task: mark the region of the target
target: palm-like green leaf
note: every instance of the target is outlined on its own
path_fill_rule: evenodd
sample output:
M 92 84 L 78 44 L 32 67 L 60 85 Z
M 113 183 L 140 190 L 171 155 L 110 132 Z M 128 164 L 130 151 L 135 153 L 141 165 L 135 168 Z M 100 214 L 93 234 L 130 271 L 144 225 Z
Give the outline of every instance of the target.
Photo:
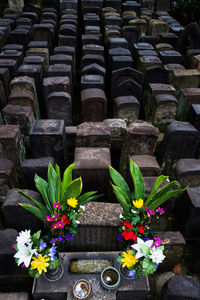
M 67 187 L 65 191 L 63 199 L 62 199 L 63 201 L 70 198 L 75 198 L 77 199 L 81 193 L 82 189 L 82 180 L 80 176 L 79 178 L 72 181 Z
M 130 170 L 134 185 L 135 199 L 136 200 L 143 199 L 144 201 L 145 197 L 145 189 L 144 180 L 140 170 L 136 163 L 132 160 L 130 160 Z
M 151 192 L 147 199 L 146 198 L 145 206 L 148 206 L 150 202 L 151 202 L 153 198 L 156 193 L 157 190 L 162 183 L 170 177 L 168 176 L 160 175 L 162 176 L 157 177 L 156 181 L 155 182 Z
M 53 213 L 53 209 L 50 201 L 48 195 L 48 183 L 43 179 L 36 174 L 34 178 L 35 182 L 35 184 L 38 190 L 41 194 L 47 207 L 48 207 L 51 212 L 52 213 Z
M 84 205 L 91 201 L 96 200 L 98 198 L 102 196 L 103 195 L 97 195 L 89 197 L 87 199 L 80 201 L 79 200 L 79 205 Z
M 158 207 L 167 200 L 172 197 L 176 196 L 181 193 L 185 191 L 188 187 L 186 187 L 186 188 L 178 190 L 174 190 L 166 192 L 165 194 L 153 201 L 151 203 L 149 206 L 149 209 L 152 210 L 153 210 Z
M 158 191 L 156 192 L 152 198 L 151 203 L 152 203 L 158 199 L 159 198 L 166 194 L 167 192 L 180 185 L 179 184 L 177 181 L 173 181 L 169 183 L 164 186 Z
M 128 185 L 124 179 L 115 169 L 110 166 L 109 165 L 109 169 L 110 175 L 112 179 L 114 184 L 119 187 L 126 193 L 129 204 L 131 204 L 132 199 L 132 195 L 131 193 Z
M 57 200 L 60 204 L 61 196 L 62 184 L 61 180 L 60 171 L 60 169 L 58 165 L 56 164 L 55 168 L 56 167 L 57 178 L 56 181 L 57 191 L 58 195 L 57 193 Z
M 112 187 L 115 194 L 117 198 L 125 213 L 126 213 L 130 212 L 130 208 L 128 204 L 126 199 L 127 195 L 125 193 L 121 188 L 117 186 L 112 184 Z
M 57 186 L 56 184 L 57 180 L 57 173 L 53 167 L 51 163 L 49 163 L 48 170 L 48 193 L 49 199 L 51 203 L 51 206 L 53 206 L 53 204 L 57 202 L 58 197 Z
M 25 204 L 21 203 L 19 205 L 26 209 L 28 211 L 35 215 L 36 217 L 42 221 L 44 221 L 46 215 L 45 214 L 42 210 L 29 204 Z
M 25 193 L 21 191 L 17 190 L 19 191 L 16 191 L 16 192 L 27 199 L 31 201 L 37 205 L 39 209 L 41 209 L 46 216 L 47 216 L 51 213 L 50 212 L 47 207 L 42 204 L 42 203 L 31 197 Z
M 61 203 L 64 199 L 64 196 L 67 188 L 68 186 L 72 181 L 72 172 L 75 166 L 75 162 L 70 165 L 68 167 L 65 171 L 63 175 L 62 187 L 61 196 Z

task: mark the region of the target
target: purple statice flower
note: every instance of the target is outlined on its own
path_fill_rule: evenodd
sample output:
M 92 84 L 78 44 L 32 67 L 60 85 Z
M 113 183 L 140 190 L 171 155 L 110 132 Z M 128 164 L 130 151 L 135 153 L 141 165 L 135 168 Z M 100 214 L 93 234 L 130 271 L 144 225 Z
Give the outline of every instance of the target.
M 71 241 L 73 238 L 73 234 L 71 233 L 64 235 L 64 237 L 67 241 Z
M 166 212 L 163 210 L 164 209 L 159 207 L 155 210 L 161 214 L 164 214 Z
M 51 261 L 53 261 L 56 257 L 57 249 L 56 251 L 57 246 L 52 246 L 49 250 L 49 256 L 51 257 Z
M 134 276 L 135 278 L 135 272 L 136 274 L 135 270 L 130 270 L 128 273 L 128 278 L 129 276 L 132 280 Z
M 34 254 L 37 258 L 39 256 L 38 252 L 35 252 Z
M 50 243 L 55 243 L 57 240 L 57 238 L 55 238 L 51 240 Z
M 25 268 L 25 264 L 23 263 L 21 266 L 21 268 Z
M 60 236 L 58 236 L 58 237 L 51 240 L 50 243 L 56 243 L 57 241 L 64 242 L 63 238 Z
M 47 245 L 46 242 L 40 241 L 39 248 L 40 252 L 41 251 L 46 248 Z
M 61 242 L 64 242 L 64 239 L 60 236 L 58 236 L 57 240 Z
M 122 235 L 118 233 L 118 239 L 117 237 L 118 241 L 123 241 L 123 239 Z
M 145 240 L 145 242 L 151 239 L 148 237 L 143 237 L 144 238 L 142 238 L 144 242 Z

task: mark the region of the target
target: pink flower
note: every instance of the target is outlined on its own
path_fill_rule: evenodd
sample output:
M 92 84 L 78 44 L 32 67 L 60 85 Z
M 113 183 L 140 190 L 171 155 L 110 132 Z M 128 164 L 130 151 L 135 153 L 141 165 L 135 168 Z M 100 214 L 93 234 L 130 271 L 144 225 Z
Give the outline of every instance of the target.
M 15 248 L 15 244 L 14 245 L 13 243 L 12 248 Z
M 155 247 L 157 247 L 161 246 L 162 242 L 160 238 L 158 238 L 154 237 L 155 243 L 154 242 Z
M 53 207 L 57 209 L 60 209 L 61 205 L 59 202 L 57 202 L 53 204 Z
M 50 216 L 46 216 L 45 219 L 46 221 L 51 222 L 53 221 L 53 218 Z
M 52 230 L 54 230 L 58 229 L 57 224 L 58 223 L 53 223 L 51 226 Z
M 164 214 L 165 212 L 163 209 L 163 208 L 158 207 L 156 211 L 160 213 L 160 214 Z
M 149 210 L 149 212 L 148 210 L 149 214 L 153 215 L 157 214 L 153 211 Z
M 64 227 L 64 223 L 61 221 L 59 221 L 56 223 L 58 229 L 59 228 L 63 228 Z

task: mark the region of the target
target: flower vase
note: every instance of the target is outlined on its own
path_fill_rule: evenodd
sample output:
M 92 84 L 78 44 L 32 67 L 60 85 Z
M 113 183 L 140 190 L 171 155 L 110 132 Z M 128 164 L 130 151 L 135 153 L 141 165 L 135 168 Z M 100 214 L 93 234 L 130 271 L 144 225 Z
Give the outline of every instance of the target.
M 55 281 L 57 280 L 63 275 L 64 269 L 62 264 L 59 265 L 59 266 L 53 269 L 48 269 L 46 273 L 45 274 L 46 279 L 49 281 Z
M 135 279 L 135 277 L 133 276 L 129 276 L 129 274 L 130 270 L 126 267 L 122 267 L 122 264 L 120 267 L 120 272 L 123 277 L 127 279 Z

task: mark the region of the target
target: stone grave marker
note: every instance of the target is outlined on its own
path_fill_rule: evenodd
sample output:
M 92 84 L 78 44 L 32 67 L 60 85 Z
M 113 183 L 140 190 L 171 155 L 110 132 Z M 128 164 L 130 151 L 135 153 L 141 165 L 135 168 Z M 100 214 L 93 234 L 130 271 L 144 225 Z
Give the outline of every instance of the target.
M 133 122 L 139 118 L 140 106 L 140 102 L 133 96 L 122 96 L 114 99 L 115 108 L 114 109 L 114 117 L 117 118 L 125 120 L 127 125 L 131 124 Z
M 182 187 L 186 187 L 186 186 L 190 185 L 190 187 L 195 187 L 200 185 L 200 159 L 186 158 L 184 159 L 180 159 L 177 163 L 175 169 L 175 175 Z
M 106 118 L 107 110 L 107 100 L 104 91 L 100 89 L 93 88 L 91 89 L 87 89 L 82 91 L 81 93 L 82 113 L 82 118 L 83 122 L 88 121 L 86 122 L 97 121 L 102 121 Z
M 43 79 L 43 93 L 45 100 L 49 94 L 53 92 L 66 92 L 70 94 L 71 87 L 70 86 L 70 81 L 69 77 L 63 76 L 59 76 L 61 77 L 48 77 Z
M 14 166 L 14 162 L 8 159 L 0 158 L 0 197 L 0 203 L 3 203 L 5 197 L 10 189 L 15 187 L 16 186 L 16 182 Z
M 109 127 L 106 123 L 102 122 L 84 122 L 77 126 L 76 137 L 76 146 L 79 147 L 97 147 L 110 148 L 111 140 L 111 132 Z
M 179 120 L 187 120 L 189 111 L 192 104 L 200 104 L 200 88 L 184 88 L 182 89 L 181 89 L 179 94 L 178 97 L 178 101 L 179 103 L 177 116 Z

